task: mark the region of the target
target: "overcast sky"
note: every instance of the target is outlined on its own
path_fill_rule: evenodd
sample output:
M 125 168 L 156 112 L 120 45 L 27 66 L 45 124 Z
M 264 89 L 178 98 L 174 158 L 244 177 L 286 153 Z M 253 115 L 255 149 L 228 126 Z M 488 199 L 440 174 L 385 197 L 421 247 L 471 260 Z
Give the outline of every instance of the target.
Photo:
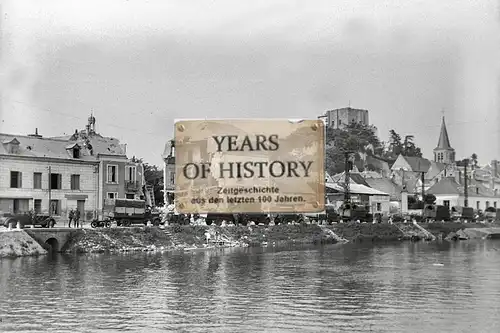
M 432 158 L 432 150 L 437 144 L 443 108 L 452 145 L 460 159 L 476 152 L 483 163 L 500 157 L 500 13 L 497 0 L 460 1 L 452 0 L 402 1 L 398 0 L 252 1 L 217 0 L 213 1 L 108 0 L 104 1 L 45 1 L 3 0 L 1 49 L 2 79 L 0 118 L 0 132 L 26 134 L 34 132 L 36 126 L 44 136 L 62 135 L 84 127 L 91 110 L 95 113 L 97 130 L 103 135 L 116 137 L 128 145 L 129 156 L 136 155 L 151 163 L 160 164 L 164 144 L 172 135 L 174 118 L 254 117 L 314 118 L 327 110 L 349 106 L 370 110 L 370 122 L 378 127 L 380 139 L 387 140 L 391 128 L 402 134 L 412 134 L 426 157 Z

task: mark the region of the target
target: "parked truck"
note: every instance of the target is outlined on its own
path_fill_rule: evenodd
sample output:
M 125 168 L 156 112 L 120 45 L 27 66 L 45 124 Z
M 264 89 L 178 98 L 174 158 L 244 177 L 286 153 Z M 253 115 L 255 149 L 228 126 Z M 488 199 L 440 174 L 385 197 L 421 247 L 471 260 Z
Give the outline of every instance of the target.
M 112 199 L 105 207 L 108 218 L 117 222 L 117 226 L 129 226 L 133 224 L 142 224 L 146 225 L 149 220 L 153 225 L 157 226 L 162 223 L 161 219 L 160 212 L 148 205 L 146 205 L 146 200 L 128 199 Z
M 431 204 L 426 204 L 424 208 L 423 215 L 423 219 L 429 221 L 429 220 L 440 221 L 444 220 L 445 221 L 450 221 L 451 219 L 450 209 L 447 206 Z

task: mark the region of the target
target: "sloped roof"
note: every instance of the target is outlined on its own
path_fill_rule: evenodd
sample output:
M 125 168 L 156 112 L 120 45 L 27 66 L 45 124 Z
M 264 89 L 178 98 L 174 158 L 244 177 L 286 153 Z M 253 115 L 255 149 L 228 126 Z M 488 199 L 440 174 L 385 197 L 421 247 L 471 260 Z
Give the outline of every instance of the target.
M 387 178 L 367 178 L 366 181 L 370 187 L 376 190 L 389 194 L 391 200 L 400 200 L 401 198 L 401 191 L 402 191 L 401 187 L 396 184 L 391 180 Z
M 351 173 L 350 176 L 353 181 L 357 184 L 358 184 L 370 187 L 369 186 L 369 185 L 361 174 L 357 173 Z
M 366 164 L 368 165 L 370 164 L 377 169 L 382 170 L 388 172 L 390 171 L 390 167 L 389 163 L 372 155 L 367 155 L 366 158 Z
M 478 181 L 474 179 L 470 179 L 468 184 L 469 194 L 471 196 L 478 196 L 493 197 L 495 196 L 494 191 L 493 191 L 482 183 L 481 181 Z M 496 196 L 499 197 L 499 195 Z
M 78 143 L 75 143 L 71 144 L 65 147 L 67 149 L 80 148 L 80 145 L 76 144 Z
M 375 171 L 366 171 L 366 170 L 361 173 L 363 177 L 365 180 L 369 178 L 383 178 L 383 176 L 379 173 Z
M 333 179 L 328 172 L 325 172 L 325 182 L 334 182 Z
M 354 194 L 375 195 L 380 195 L 389 196 L 389 194 L 363 185 L 357 184 L 350 184 L 350 193 Z M 339 192 L 344 192 L 344 188 L 340 185 L 336 183 L 326 183 L 325 186 Z
M 446 178 L 443 178 L 431 187 L 426 191 L 428 194 L 441 195 L 459 195 L 463 192 L 459 190 L 460 186 L 461 185 L 457 183 L 454 178 L 448 177 L 444 177 Z
M 430 180 L 434 178 L 440 174 L 444 169 L 445 171 L 446 165 L 443 163 L 436 162 L 434 161 L 430 161 L 430 166 L 428 170 L 425 175 L 425 179 L 428 180 Z
M 427 190 L 427 193 L 437 195 L 464 195 L 464 187 L 455 181 L 455 179 L 450 177 L 442 179 L 437 183 L 433 186 Z M 498 194 L 495 196 L 494 192 L 479 182 L 471 179 L 468 187 L 468 197 L 500 197 Z
M 19 149 L 17 153 L 11 154 L 7 151 L 5 145 L 0 145 L 0 155 L 9 155 L 31 157 L 37 157 L 42 158 L 42 157 L 62 159 L 73 159 L 66 149 L 69 143 L 68 141 L 49 138 L 32 137 L 28 136 L 14 135 L 0 133 L 0 140 L 2 142 L 16 138 L 19 142 Z M 87 154 L 82 154 L 78 160 L 96 161 L 96 157 Z
M 2 141 L 3 144 L 20 144 L 20 142 L 14 137 L 9 139 L 9 138 Z
M 403 156 L 403 157 L 407 162 L 410 166 L 412 171 L 417 172 L 428 172 L 431 166 L 431 161 L 428 160 L 424 158 L 418 157 Z
M 6 149 L 5 145 L 0 145 L 0 154 L 33 157 L 40 157 L 74 160 L 68 149 L 77 145 L 81 148 L 79 160 L 90 161 L 97 161 L 97 154 L 109 155 L 113 155 L 126 158 L 125 152 L 118 139 L 112 138 L 107 138 L 100 136 L 92 136 L 87 139 L 92 148 L 92 154 L 85 143 L 86 139 L 80 138 L 77 140 L 68 140 L 45 137 L 28 136 L 0 133 L 0 141 L 3 142 L 15 139 L 19 140 L 19 151 L 15 154 L 10 154 Z
M 449 138 L 445 122 L 445 119 L 443 115 L 442 121 L 440 134 L 439 139 L 437 146 L 434 150 L 453 150 L 453 148 L 451 147 Z
M 359 184 L 366 186 L 369 186 L 362 175 L 358 173 L 353 172 L 351 173 L 350 174 L 350 181 L 354 183 Z M 337 174 L 332 177 L 330 177 L 330 182 L 338 182 L 343 183 L 345 180 L 345 173 L 343 172 L 338 174 Z

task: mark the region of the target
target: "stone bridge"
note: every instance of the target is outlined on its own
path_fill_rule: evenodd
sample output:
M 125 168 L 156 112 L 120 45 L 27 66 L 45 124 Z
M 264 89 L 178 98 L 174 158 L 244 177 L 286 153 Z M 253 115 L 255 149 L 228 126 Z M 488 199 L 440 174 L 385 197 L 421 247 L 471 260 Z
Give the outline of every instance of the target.
M 44 247 L 49 246 L 52 251 L 59 252 L 63 250 L 64 246 L 72 236 L 80 232 L 80 229 L 64 228 L 33 228 L 29 229 L 24 229 L 31 237 Z

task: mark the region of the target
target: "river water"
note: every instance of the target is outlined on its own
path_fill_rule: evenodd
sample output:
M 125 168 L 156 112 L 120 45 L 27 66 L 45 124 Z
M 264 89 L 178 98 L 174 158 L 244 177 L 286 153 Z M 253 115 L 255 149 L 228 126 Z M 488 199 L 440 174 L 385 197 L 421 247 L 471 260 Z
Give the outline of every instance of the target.
M 0 332 L 35 332 L 268 332 L 500 332 L 500 241 L 492 241 L 445 243 L 407 243 L 387 245 L 358 244 L 332 245 L 322 247 L 235 249 L 205 252 L 156 254 L 142 253 L 123 255 L 56 255 L 32 258 L 0 259 Z

